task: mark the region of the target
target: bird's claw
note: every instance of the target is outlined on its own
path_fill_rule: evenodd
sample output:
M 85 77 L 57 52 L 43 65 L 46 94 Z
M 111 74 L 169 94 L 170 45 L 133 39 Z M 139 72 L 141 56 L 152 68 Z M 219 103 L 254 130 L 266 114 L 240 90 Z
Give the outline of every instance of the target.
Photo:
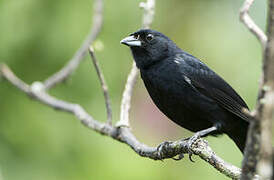
M 164 157 L 164 154 L 166 154 L 167 149 L 169 145 L 171 142 L 167 141 L 160 143 L 157 147 L 157 154 L 160 160 L 163 161 Z
M 187 139 L 188 140 L 187 143 L 188 152 L 189 156 L 189 160 L 192 162 L 195 162 L 192 158 L 193 153 L 194 154 L 192 150 L 192 146 L 197 140 L 198 139 L 201 137 L 197 134 L 194 134 L 193 136 Z
M 168 157 L 168 151 L 169 147 L 172 142 L 168 141 L 165 141 L 158 145 L 157 150 L 157 154 L 159 158 L 159 160 L 164 161 L 162 160 L 166 157 Z M 184 158 L 184 154 L 182 153 L 183 154 L 178 154 L 178 157 L 170 157 L 174 160 L 178 161 Z
M 180 153 L 176 159 L 176 157 L 172 157 L 173 160 L 178 161 L 184 158 L 184 154 L 182 152 L 181 155 Z

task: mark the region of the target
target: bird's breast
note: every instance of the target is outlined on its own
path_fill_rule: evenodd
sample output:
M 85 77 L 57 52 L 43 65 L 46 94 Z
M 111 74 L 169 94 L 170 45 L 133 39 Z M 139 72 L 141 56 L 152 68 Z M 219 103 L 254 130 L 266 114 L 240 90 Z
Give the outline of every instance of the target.
M 201 106 L 207 105 L 208 101 L 202 101 L 201 105 L 196 103 L 202 98 L 197 91 L 194 90 L 189 79 L 186 79 L 177 68 L 171 65 L 167 64 L 162 66 L 156 66 L 148 70 L 144 71 L 141 70 L 141 75 L 147 90 L 150 96 L 155 104 L 166 116 L 179 125 L 192 131 L 197 131 L 201 128 L 205 128 L 209 127 L 213 124 L 205 120 L 199 121 L 200 125 L 197 125 L 195 119 L 203 119 L 203 115 L 194 111 L 204 108 Z

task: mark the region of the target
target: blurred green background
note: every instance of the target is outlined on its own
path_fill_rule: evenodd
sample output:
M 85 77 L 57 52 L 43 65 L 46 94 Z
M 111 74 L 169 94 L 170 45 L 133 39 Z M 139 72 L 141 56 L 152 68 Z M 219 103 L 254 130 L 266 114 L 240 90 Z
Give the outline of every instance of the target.
M 186 158 L 177 162 L 172 160 L 156 161 L 140 157 L 127 146 L 111 139 L 100 135 L 84 127 L 72 115 L 62 112 L 56 111 L 29 98 L 6 81 L 1 80 L 0 85 L 0 180 L 28 180 L 32 179 L 45 180 L 63 180 L 85 179 L 96 180 L 107 179 L 158 180 L 193 179 L 197 180 L 228 179 L 199 158 L 194 156 L 196 162 L 192 163 Z M 243 0 L 192 0 L 158 0 L 156 6 L 156 14 L 152 28 L 161 31 L 172 39 L 183 49 L 201 59 L 231 84 L 247 102 L 252 109 L 256 99 L 258 82 L 261 66 L 261 51 L 259 43 L 239 21 L 238 14 Z M 87 35 L 90 27 L 93 8 L 91 0 L 0 0 L 0 61 L 8 64 L 16 74 L 28 83 L 39 80 L 43 80 L 61 68 L 64 64 L 74 53 Z M 124 84 L 132 63 L 132 59 L 128 48 L 120 45 L 119 41 L 128 34 L 140 28 L 142 12 L 138 7 L 140 0 L 105 0 L 104 21 L 103 29 L 98 39 L 95 43 L 96 53 L 108 83 L 112 100 L 115 122 L 119 117 L 119 105 Z M 131 122 L 134 133 L 141 142 L 155 146 L 166 140 L 174 140 L 190 136 L 191 133 L 177 126 L 162 115 L 155 107 L 149 97 L 139 78 L 134 94 L 131 115 Z M 105 121 L 106 117 L 103 97 L 96 74 L 89 57 L 85 57 L 84 61 L 70 79 L 64 84 L 59 85 L 49 92 L 62 99 L 80 104 L 98 120 Z M 226 135 L 218 138 L 208 137 L 209 144 L 223 159 L 240 167 L 242 155 L 232 141 Z M 266 1 L 256 1 L 251 10 L 251 15 L 260 26 L 265 29 L 266 9 Z

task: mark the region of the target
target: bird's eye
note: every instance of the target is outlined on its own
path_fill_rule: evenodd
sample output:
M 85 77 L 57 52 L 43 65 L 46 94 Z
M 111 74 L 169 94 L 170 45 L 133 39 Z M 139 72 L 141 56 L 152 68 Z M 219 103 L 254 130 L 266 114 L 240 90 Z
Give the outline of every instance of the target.
M 134 33 L 134 38 L 138 40 L 139 40 L 140 36 L 141 35 L 135 34 Z
M 154 36 L 152 34 L 148 34 L 146 37 L 147 40 L 149 41 L 153 40 Z

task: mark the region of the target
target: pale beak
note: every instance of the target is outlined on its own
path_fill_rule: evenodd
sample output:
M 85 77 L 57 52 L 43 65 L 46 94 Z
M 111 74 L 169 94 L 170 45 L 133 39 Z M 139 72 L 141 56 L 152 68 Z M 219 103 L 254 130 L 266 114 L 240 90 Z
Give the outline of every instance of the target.
M 137 39 L 133 36 L 129 36 L 125 38 L 120 41 L 121 44 L 124 44 L 131 47 L 136 46 L 141 46 L 141 41 Z

